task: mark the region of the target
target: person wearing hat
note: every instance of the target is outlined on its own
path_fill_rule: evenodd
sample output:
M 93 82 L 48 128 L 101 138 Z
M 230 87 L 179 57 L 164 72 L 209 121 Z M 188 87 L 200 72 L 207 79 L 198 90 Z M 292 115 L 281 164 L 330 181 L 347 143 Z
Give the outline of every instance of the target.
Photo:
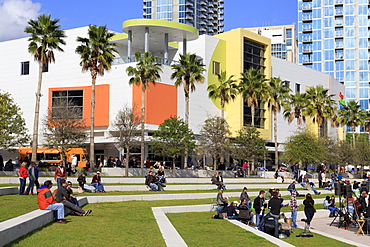
M 247 192 L 248 188 L 247 190 L 247 187 L 244 187 L 243 190 L 240 195 L 240 202 L 243 202 L 241 201 L 246 200 L 248 207 L 251 208 L 252 202 L 252 201 L 249 196 Z
M 96 175 L 93 176 L 92 180 L 91 185 L 95 187 L 96 191 L 97 192 L 101 192 L 105 193 L 104 185 L 102 184 L 101 179 L 100 173 L 99 170 L 96 174 Z
M 86 178 L 87 174 L 88 173 L 84 172 L 77 178 L 77 180 L 81 189 L 85 191 L 94 193 L 95 192 L 95 188 L 87 185 L 86 182 Z
M 40 186 L 41 187 L 37 190 L 38 194 L 38 205 L 41 210 L 52 210 L 57 212 L 56 215 L 56 222 L 64 224 L 68 223 L 64 220 L 64 205 L 61 203 L 57 203 L 54 199 L 52 194 L 50 190 L 53 184 L 52 184 L 51 180 L 44 181 L 44 185 Z

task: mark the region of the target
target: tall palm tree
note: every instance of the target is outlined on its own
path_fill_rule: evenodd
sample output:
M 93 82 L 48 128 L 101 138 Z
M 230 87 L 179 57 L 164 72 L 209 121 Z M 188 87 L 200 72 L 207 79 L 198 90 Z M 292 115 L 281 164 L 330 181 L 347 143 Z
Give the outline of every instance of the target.
M 267 79 L 265 79 L 263 74 L 260 73 L 260 71 L 253 68 L 250 68 L 250 69 L 246 71 L 241 74 L 242 77 L 240 78 L 239 89 L 240 92 L 243 96 L 244 100 L 251 109 L 251 114 L 252 120 L 251 124 L 254 128 L 255 122 L 255 109 L 258 105 L 258 101 L 265 97 L 266 89 L 266 83 Z
M 171 66 L 174 71 L 171 76 L 171 80 L 175 80 L 175 86 L 178 87 L 182 85 L 184 89 L 185 99 L 185 122 L 189 127 L 189 105 L 190 93 L 196 90 L 195 84 L 196 82 L 203 83 L 205 78 L 203 74 L 206 70 L 203 63 L 202 59 L 197 57 L 196 54 L 192 54 L 186 53 L 188 54 L 180 54 L 179 64 L 175 64 Z M 185 153 L 184 166 L 187 167 L 188 151 L 186 148 Z
M 309 116 L 313 118 L 313 122 L 317 124 L 318 128 L 318 136 L 320 136 L 320 131 L 321 127 L 326 119 L 331 119 L 331 120 L 335 119 L 335 112 L 336 108 L 334 107 L 335 101 L 331 98 L 335 95 L 328 93 L 329 89 L 324 89 L 323 86 L 316 86 L 315 88 L 311 88 L 306 92 L 308 103 L 307 107 L 303 112 L 304 115 Z
M 273 117 L 274 127 L 274 133 L 275 155 L 275 166 L 277 170 L 278 168 L 278 153 L 277 132 L 277 113 L 280 112 L 281 108 L 282 105 L 288 96 L 288 94 L 291 90 L 287 87 L 286 82 L 281 80 L 279 76 L 278 78 L 271 78 L 271 79 L 267 81 L 267 101 L 269 106 L 271 106 L 273 113 L 274 119 Z
M 221 71 L 221 73 L 217 74 L 218 80 L 218 84 L 213 84 L 208 86 L 207 91 L 208 89 L 209 95 L 208 93 L 209 98 L 216 100 L 216 99 L 220 99 L 221 109 L 221 118 L 224 119 L 224 112 L 225 104 L 229 103 L 231 101 L 229 100 L 234 100 L 238 93 L 237 85 L 235 84 L 236 80 L 233 79 L 234 76 L 232 75 L 227 78 L 226 73 L 226 71 Z
M 354 147 L 355 145 L 355 129 L 357 126 L 361 126 L 365 124 L 366 113 L 361 107 L 358 103 L 352 100 L 353 101 L 349 101 L 346 105 L 343 105 L 343 110 L 339 110 L 338 115 L 337 122 L 343 126 L 343 125 L 347 125 L 351 127 L 352 135 L 352 143 Z
M 305 93 L 301 93 L 297 92 L 294 94 L 290 94 L 287 99 L 284 103 L 284 110 L 283 114 L 284 118 L 288 119 L 288 123 L 291 123 L 295 118 L 296 120 L 298 125 L 298 129 L 302 128 L 301 127 L 301 123 L 305 121 L 305 117 L 302 113 L 302 111 L 307 107 L 308 103 L 307 97 Z
M 129 84 L 141 85 L 142 94 L 141 117 L 141 167 L 143 167 L 144 162 L 145 148 L 144 135 L 145 125 L 144 127 L 145 121 L 145 91 L 149 86 L 149 82 L 155 83 L 155 81 L 161 80 L 160 72 L 162 72 L 161 67 L 162 65 L 156 62 L 156 57 L 148 52 L 142 54 L 136 51 L 135 56 L 137 62 L 136 67 L 129 66 L 126 71 L 129 76 L 134 76 L 129 79 Z
M 64 38 L 66 37 L 64 31 L 59 28 L 62 27 L 58 24 L 59 20 L 57 19 L 51 19 L 51 15 L 43 15 L 45 14 L 39 16 L 37 20 L 31 20 L 28 22 L 29 26 L 25 30 L 25 32 L 31 34 L 31 37 L 27 40 L 30 41 L 28 48 L 28 52 L 32 54 L 39 65 L 38 83 L 37 87 L 35 109 L 32 144 L 32 155 L 31 160 L 36 161 L 37 148 L 38 144 L 38 137 L 39 115 L 40 102 L 42 81 L 42 77 L 43 67 L 46 66 L 52 62 L 55 62 L 54 51 L 55 50 L 62 52 L 64 51 L 59 45 L 66 45 Z
M 77 37 L 77 41 L 81 43 L 76 49 L 75 52 L 80 55 L 81 59 L 80 66 L 82 66 L 82 72 L 90 71 L 92 82 L 91 105 L 90 137 L 90 164 L 93 169 L 95 166 L 95 155 L 94 151 L 95 147 L 94 142 L 95 104 L 95 88 L 97 75 L 103 76 L 105 71 L 111 70 L 111 65 L 115 56 L 114 53 L 118 53 L 115 48 L 116 44 L 110 41 L 115 34 L 111 32 L 104 26 L 100 26 L 90 25 L 88 31 L 88 38 Z

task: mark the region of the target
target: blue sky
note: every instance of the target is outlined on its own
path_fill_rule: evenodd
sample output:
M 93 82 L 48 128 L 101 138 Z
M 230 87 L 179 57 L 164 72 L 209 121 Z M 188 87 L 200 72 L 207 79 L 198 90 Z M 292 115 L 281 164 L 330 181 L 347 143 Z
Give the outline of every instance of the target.
M 29 19 L 42 13 L 51 14 L 53 18 L 59 18 L 63 29 L 69 29 L 84 26 L 91 24 L 96 25 L 107 25 L 108 29 L 114 31 L 121 32 L 121 26 L 123 21 L 136 18 L 142 18 L 142 0 L 107 0 L 105 1 L 83 0 L 0 0 L 0 41 L 15 38 L 24 37 L 23 30 Z M 235 28 L 280 25 L 297 23 L 297 0 L 225 0 L 224 30 L 227 31 Z M 9 26 L 13 26 L 13 30 L 9 35 Z M 7 30 L 2 34 L 1 30 Z M 17 25 L 19 27 L 17 32 Z

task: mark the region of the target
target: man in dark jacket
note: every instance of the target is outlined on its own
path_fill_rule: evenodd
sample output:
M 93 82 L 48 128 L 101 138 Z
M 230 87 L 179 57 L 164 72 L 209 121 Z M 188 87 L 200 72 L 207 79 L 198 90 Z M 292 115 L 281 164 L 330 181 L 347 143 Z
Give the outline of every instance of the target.
M 240 202 L 241 202 L 245 199 L 247 202 L 248 207 L 251 208 L 252 202 L 252 201 L 249 196 L 247 192 L 248 188 L 247 190 L 247 187 L 244 187 L 242 192 L 241 193 L 240 198 Z
M 258 226 L 264 213 L 264 209 L 266 208 L 267 204 L 264 197 L 265 196 L 265 192 L 266 191 L 262 190 L 258 193 L 260 194 L 254 199 L 254 207 L 256 214 L 256 225 Z M 262 210 L 262 214 L 261 212 Z
M 91 210 L 85 211 L 73 204 L 72 200 L 66 189 L 67 185 L 66 180 L 63 179 L 59 182 L 61 183 L 61 187 L 59 187 L 56 193 L 56 199 L 55 199 L 57 203 L 63 203 L 63 205 L 73 211 L 76 215 L 81 216 L 87 216 L 93 211 Z
M 146 187 L 150 189 L 152 191 L 157 191 L 158 189 L 158 187 L 155 182 L 156 182 L 156 179 L 154 175 L 153 177 L 153 172 L 151 171 L 149 171 L 148 175 L 146 177 L 145 183 Z
M 83 172 L 77 179 L 78 182 L 80 187 L 84 190 L 86 190 L 86 191 L 94 193 L 95 192 L 95 188 L 91 186 L 88 186 L 86 183 L 86 179 L 87 173 L 85 172 Z
M 265 216 L 257 227 L 261 230 L 263 230 L 261 228 L 265 223 L 268 218 L 273 218 L 275 222 L 275 230 L 274 235 L 277 239 L 278 237 L 278 223 L 280 212 L 280 210 L 282 206 L 282 201 L 278 198 L 278 194 L 277 192 L 273 192 L 272 195 L 273 197 L 269 200 L 268 205 L 269 210 L 270 208 L 270 212 Z

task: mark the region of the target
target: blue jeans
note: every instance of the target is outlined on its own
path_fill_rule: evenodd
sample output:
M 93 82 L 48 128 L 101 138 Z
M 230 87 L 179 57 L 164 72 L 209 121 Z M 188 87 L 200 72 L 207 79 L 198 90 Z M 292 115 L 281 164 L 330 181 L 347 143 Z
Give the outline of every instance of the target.
M 54 203 L 56 204 L 51 204 L 46 208 L 43 210 L 51 210 L 56 211 L 57 217 L 55 217 L 59 220 L 60 219 L 64 219 L 64 207 L 63 203 Z
M 26 180 L 26 178 L 19 178 L 20 184 L 19 195 L 23 195 L 25 190 Z
M 31 179 L 30 178 L 30 182 L 29 185 L 26 190 L 26 194 L 30 193 L 29 192 L 33 193 L 34 186 L 35 180 Z
M 256 214 L 255 216 L 256 222 L 256 226 L 258 226 L 260 222 L 261 214 Z M 263 218 L 263 215 L 262 216 Z
M 227 216 L 228 219 L 238 219 L 238 216 L 234 215 L 232 216 Z
M 84 185 L 83 189 L 88 191 L 89 192 L 95 193 L 93 192 L 95 192 L 95 188 L 87 185 L 88 184 L 84 184 Z
M 297 210 L 291 210 L 291 215 L 293 226 L 293 228 L 297 228 L 296 220 L 297 218 Z
M 97 191 L 105 191 L 104 186 L 102 183 L 93 183 L 90 185 L 94 186 Z
M 57 178 L 57 184 L 58 188 L 62 186 L 60 182 L 62 179 L 65 179 L 63 178 Z
M 77 206 L 79 207 L 79 205 L 78 201 L 76 197 L 71 197 L 72 202 Z
M 329 212 L 335 214 L 333 213 L 338 212 L 339 214 L 340 210 L 339 208 L 331 207 L 327 207 L 329 208 L 327 209 L 331 211 Z
M 317 195 L 319 193 L 316 189 L 312 188 L 311 188 L 313 192 Z
M 154 183 L 150 183 L 149 187 L 150 185 L 150 190 L 155 191 L 159 190 L 158 189 L 158 186 Z
M 155 183 L 158 187 L 158 191 L 163 191 L 164 189 L 162 188 L 167 186 L 165 185 L 159 181 L 156 181 Z

